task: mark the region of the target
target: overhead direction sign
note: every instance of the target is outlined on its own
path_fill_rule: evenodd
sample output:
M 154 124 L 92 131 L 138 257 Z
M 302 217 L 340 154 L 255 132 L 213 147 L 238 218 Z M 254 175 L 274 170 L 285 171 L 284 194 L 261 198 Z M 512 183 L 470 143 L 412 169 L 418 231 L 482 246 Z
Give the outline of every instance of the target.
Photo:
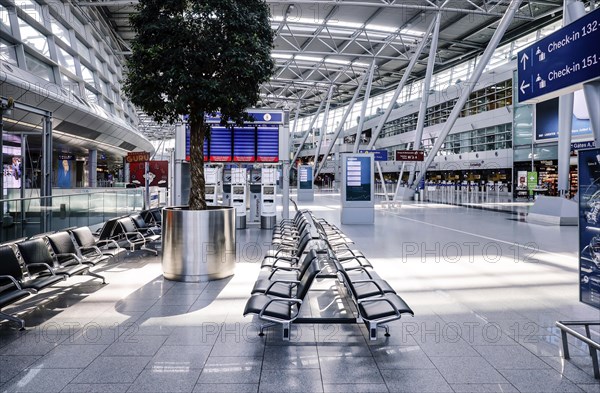
M 406 161 L 411 162 L 420 161 L 424 161 L 424 151 L 422 150 L 396 150 L 395 154 L 396 160 L 397 161 Z
M 570 24 L 560 29 L 530 46 L 518 52 L 518 97 L 520 103 L 532 103 L 547 100 L 580 89 L 585 82 L 600 78 L 600 9 L 596 9 Z
M 359 150 L 359 153 L 373 153 L 375 161 L 387 161 L 388 154 L 387 150 Z

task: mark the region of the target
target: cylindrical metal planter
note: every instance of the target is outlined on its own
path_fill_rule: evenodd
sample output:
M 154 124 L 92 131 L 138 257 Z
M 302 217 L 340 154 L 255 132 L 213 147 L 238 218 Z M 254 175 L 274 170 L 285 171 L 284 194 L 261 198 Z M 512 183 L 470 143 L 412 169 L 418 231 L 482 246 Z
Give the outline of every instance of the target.
M 167 207 L 163 209 L 162 230 L 162 240 L 163 244 L 162 261 L 163 274 L 166 279 L 188 282 L 196 282 L 207 281 L 225 278 L 234 274 L 236 255 L 235 207 L 209 207 L 205 210 L 189 210 L 186 206 L 181 207 Z

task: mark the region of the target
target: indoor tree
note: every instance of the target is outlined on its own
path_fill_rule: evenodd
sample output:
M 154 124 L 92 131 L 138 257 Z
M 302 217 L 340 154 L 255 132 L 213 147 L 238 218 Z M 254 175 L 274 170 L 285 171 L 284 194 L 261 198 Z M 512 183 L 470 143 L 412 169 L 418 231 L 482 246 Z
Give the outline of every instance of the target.
M 190 131 L 190 164 L 191 184 L 189 208 L 193 210 L 206 209 L 203 146 L 208 127 L 204 116 L 220 113 L 222 122 L 228 121 L 240 124 L 248 118 L 244 111 L 258 102 L 260 85 L 269 79 L 273 71 L 273 62 L 270 56 L 274 37 L 269 18 L 269 8 L 264 0 L 139 0 L 136 12 L 130 18 L 131 25 L 136 34 L 131 43 L 132 54 L 127 60 L 127 73 L 124 89 L 132 103 L 159 122 L 175 123 L 187 114 Z

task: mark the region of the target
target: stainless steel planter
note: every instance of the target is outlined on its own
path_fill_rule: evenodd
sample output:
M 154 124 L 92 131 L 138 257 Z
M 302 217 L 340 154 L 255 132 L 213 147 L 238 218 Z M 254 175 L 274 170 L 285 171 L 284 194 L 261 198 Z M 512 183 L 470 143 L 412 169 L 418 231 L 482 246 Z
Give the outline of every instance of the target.
M 188 282 L 208 281 L 225 278 L 234 274 L 236 251 L 235 209 L 231 207 L 210 207 L 206 210 L 188 210 L 186 206 L 180 207 L 168 207 L 163 209 L 162 238 L 163 245 L 162 260 L 163 275 L 166 279 Z

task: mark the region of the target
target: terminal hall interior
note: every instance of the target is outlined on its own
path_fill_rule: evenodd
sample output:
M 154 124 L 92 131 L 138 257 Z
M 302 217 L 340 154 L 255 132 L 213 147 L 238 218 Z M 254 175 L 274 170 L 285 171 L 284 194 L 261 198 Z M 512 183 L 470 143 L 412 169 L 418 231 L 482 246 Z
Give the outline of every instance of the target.
M 523 392 L 600 392 L 600 0 L 261 0 L 243 1 L 173 0 L 0 0 L 0 122 L 2 159 L 0 233 L 0 392 Z M 258 37 L 262 26 L 273 33 L 266 53 L 252 53 L 254 40 L 238 46 L 249 72 L 263 54 L 272 66 L 240 120 L 222 115 L 221 108 L 200 111 L 204 139 L 196 137 L 195 113 L 175 113 L 171 122 L 146 110 L 150 103 L 176 101 L 165 94 L 151 94 L 140 106 L 131 83 L 136 53 L 145 43 L 134 20 L 148 9 L 157 10 L 148 27 L 173 19 L 204 28 L 218 21 L 237 23 L 240 34 Z M 173 70 L 186 48 L 150 46 L 173 60 L 162 63 Z M 238 85 L 221 90 L 231 103 L 246 93 L 241 74 Z M 171 83 L 179 78 L 158 73 L 153 82 Z M 216 58 L 227 52 L 205 49 L 200 55 Z M 198 194 L 207 209 L 190 208 Z M 180 95 L 204 97 L 206 92 L 193 90 Z M 233 69 L 235 61 L 224 61 L 218 69 Z M 214 38 L 233 45 L 229 34 Z M 268 21 L 256 15 L 268 8 Z

